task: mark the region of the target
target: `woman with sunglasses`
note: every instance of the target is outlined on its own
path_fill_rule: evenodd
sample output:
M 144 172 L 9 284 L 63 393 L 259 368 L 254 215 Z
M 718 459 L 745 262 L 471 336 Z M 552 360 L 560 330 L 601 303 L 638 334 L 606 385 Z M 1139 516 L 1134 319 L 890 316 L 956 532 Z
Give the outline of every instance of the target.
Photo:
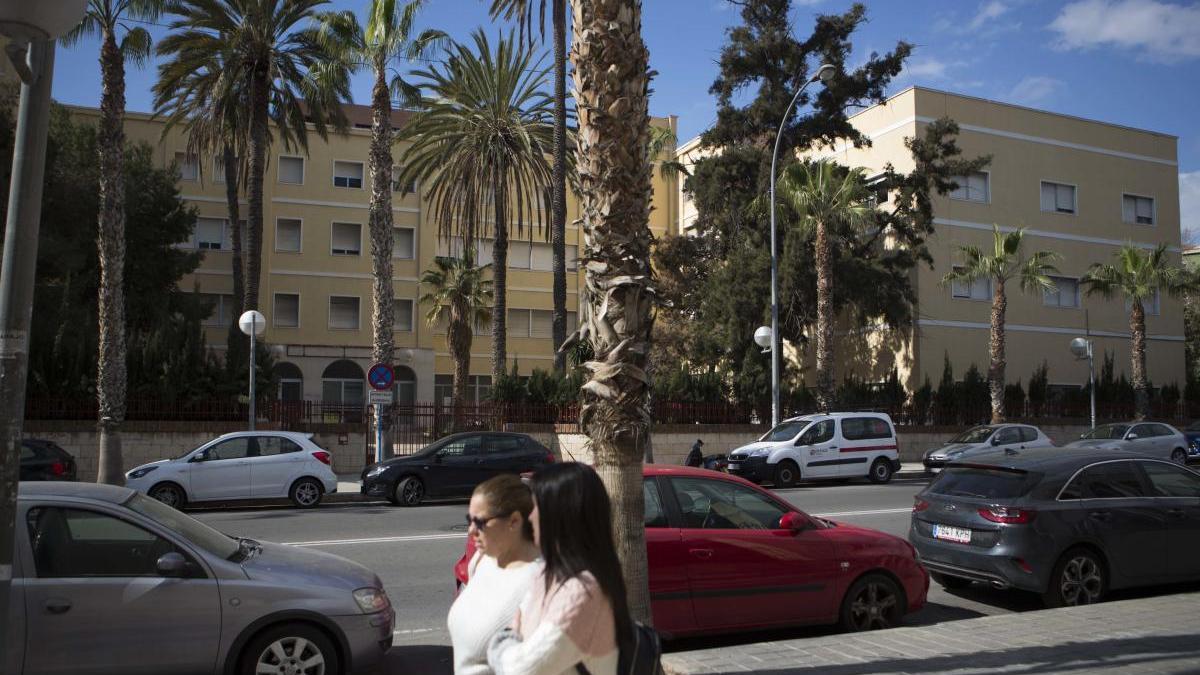
M 453 648 L 454 672 L 458 675 L 488 675 L 492 672 L 487 662 L 486 650 L 490 639 L 512 621 L 520 601 L 527 593 L 540 570 L 538 555 L 529 518 L 533 507 L 530 489 L 516 475 L 495 476 L 476 487 L 469 502 L 467 516 L 468 536 L 472 538 L 476 551 L 468 566 L 468 581 L 451 607 L 447 621 Z
M 496 675 L 573 675 L 584 670 L 591 675 L 616 675 L 619 657 L 618 636 L 633 636 L 621 568 L 615 552 L 610 500 L 603 484 L 593 468 L 580 463 L 563 463 L 546 466 L 533 475 L 534 508 L 530 518 L 543 560 L 541 576 L 533 582 L 510 627 L 493 638 L 487 656 Z

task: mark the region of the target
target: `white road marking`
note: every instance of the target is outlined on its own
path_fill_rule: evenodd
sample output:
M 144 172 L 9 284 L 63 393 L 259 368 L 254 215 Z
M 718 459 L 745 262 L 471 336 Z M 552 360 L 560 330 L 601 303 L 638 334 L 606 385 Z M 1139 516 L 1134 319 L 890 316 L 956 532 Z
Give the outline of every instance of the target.
M 397 630 L 392 634 L 396 636 L 405 635 L 409 635 L 433 632 L 435 632 L 442 629 L 434 628 L 422 628 L 418 629 Z

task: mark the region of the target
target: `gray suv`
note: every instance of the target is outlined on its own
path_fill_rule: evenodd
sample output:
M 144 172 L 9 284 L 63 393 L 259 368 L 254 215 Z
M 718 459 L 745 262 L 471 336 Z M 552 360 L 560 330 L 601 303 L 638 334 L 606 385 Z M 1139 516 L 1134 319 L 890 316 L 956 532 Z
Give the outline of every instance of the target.
M 0 662 L 4 673 L 31 675 L 54 673 L 121 675 L 286 673 L 290 675 L 338 675 L 375 665 L 391 645 L 394 611 L 378 577 L 364 566 L 321 552 L 227 536 L 155 500 L 126 488 L 82 483 L 20 483 L 18 493 L 15 567 L 7 624 L 9 649 Z
M 977 580 L 997 588 L 1016 588 L 1040 593 L 1048 606 L 1088 604 L 1100 601 L 1110 589 L 1200 579 L 1200 475 L 1174 463 L 1116 449 L 1099 454 L 1091 447 L 995 451 L 951 464 L 915 498 L 908 537 L 934 580 L 953 590 Z

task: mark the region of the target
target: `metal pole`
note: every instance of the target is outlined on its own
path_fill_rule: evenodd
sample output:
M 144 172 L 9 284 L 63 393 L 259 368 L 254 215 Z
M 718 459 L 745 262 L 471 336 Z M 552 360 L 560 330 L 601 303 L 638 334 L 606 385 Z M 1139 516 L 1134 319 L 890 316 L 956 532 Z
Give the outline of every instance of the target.
M 34 40 L 29 45 L 28 64 L 33 78 L 21 85 L 2 265 L 0 272 L 0 403 L 4 459 L 0 463 L 0 612 L 9 612 L 14 544 L 16 498 L 26 389 L 28 348 L 39 232 L 54 55 L 54 41 Z M 0 669 L 8 653 L 7 645 L 8 629 L 0 629 Z
M 1096 399 L 1095 382 L 1093 342 L 1089 338 L 1088 343 L 1089 377 L 1090 401 L 1090 420 L 1091 428 L 1094 430 L 1096 426 Z
M 779 377 L 780 367 L 779 348 L 780 342 L 778 312 L 778 258 L 776 236 L 775 178 L 777 159 L 782 132 L 797 101 L 807 87 L 815 78 L 807 80 L 794 96 L 785 112 L 776 135 L 770 171 L 770 197 L 771 281 L 771 373 L 772 401 L 772 427 L 778 425 L 780 420 L 780 390 Z
M 381 462 L 385 459 L 383 445 L 383 406 L 376 403 L 373 407 L 375 412 L 376 432 L 376 447 L 375 458 L 377 463 Z
M 256 366 L 255 362 L 256 342 L 256 316 L 251 315 L 250 348 L 249 397 L 249 430 L 254 432 L 256 419 L 255 406 L 255 374 Z

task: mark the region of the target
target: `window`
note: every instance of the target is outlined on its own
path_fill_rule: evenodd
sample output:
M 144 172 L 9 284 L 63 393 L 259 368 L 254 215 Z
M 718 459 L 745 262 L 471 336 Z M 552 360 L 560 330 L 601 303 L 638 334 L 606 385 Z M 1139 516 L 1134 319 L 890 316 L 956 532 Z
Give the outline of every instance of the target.
M 888 439 L 892 436 L 890 425 L 882 419 L 869 417 L 847 418 L 842 420 L 842 434 L 846 440 Z
M 174 544 L 136 525 L 106 514 L 81 509 L 50 507 L 36 507 L 28 512 L 26 520 L 37 576 L 43 578 L 114 577 L 157 576 L 157 559 L 166 553 L 179 551 Z
M 525 241 L 514 241 L 510 242 L 508 254 L 508 267 L 515 269 L 530 269 L 531 265 L 532 246 L 531 242 Z
M 578 248 L 574 245 L 569 245 L 565 247 L 566 253 L 566 269 L 569 271 L 576 271 L 578 267 Z
M 279 384 L 279 397 L 281 401 L 303 401 L 303 373 L 295 364 L 288 362 L 280 362 L 275 367 L 275 374 L 278 378 Z
M 809 427 L 797 441 L 799 445 L 812 445 L 829 442 L 833 439 L 835 428 L 835 424 L 834 420 L 824 420 Z
M 643 481 L 644 501 L 644 526 L 648 528 L 664 528 L 669 526 L 668 518 L 662 502 L 657 482 L 653 479 L 647 479 Z
M 1076 214 L 1076 187 L 1071 185 L 1041 181 L 1041 210 L 1047 212 L 1053 212 L 1067 214 Z
M 1134 195 L 1124 194 L 1122 200 L 1123 222 L 1134 224 L 1155 225 L 1156 219 L 1155 202 L 1153 198 Z
M 300 298 L 299 294 L 287 293 L 274 293 L 273 325 L 277 327 L 299 327 L 299 310 Z
M 225 219 L 199 217 L 196 221 L 195 229 L 196 239 L 196 248 L 203 250 L 221 250 L 227 248 L 224 244 L 225 236 Z
M 1037 482 L 1037 478 L 1023 472 L 995 469 L 963 468 L 951 467 L 941 472 L 927 490 L 934 494 L 951 496 L 966 494 L 977 495 L 984 499 L 1012 499 L 1022 496 Z
M 529 337 L 530 325 L 530 317 L 529 310 L 523 309 L 508 309 L 507 316 L 506 328 L 508 337 Z
M 709 529 L 745 529 L 758 530 L 777 529 L 782 517 L 787 511 L 765 496 L 750 488 L 726 481 L 691 478 L 671 478 L 670 483 L 678 499 L 685 527 Z
M 414 328 L 414 321 L 413 317 L 414 303 L 412 299 L 393 299 L 393 320 L 394 331 L 407 332 L 412 332 Z
M 220 154 L 213 157 L 213 182 L 219 184 L 223 184 L 226 182 L 225 177 L 225 170 L 224 159 Z M 235 156 L 235 170 L 237 170 L 237 159 Z
M 997 445 L 1006 445 L 1020 442 L 1021 438 L 1021 434 L 1018 428 L 1012 427 L 1003 427 L 996 435 L 994 440 Z
M 1111 499 L 1134 498 L 1147 496 L 1132 461 L 1115 461 L 1102 463 L 1088 467 L 1065 488 L 1060 496 L 1061 499 Z
M 199 177 L 199 164 L 196 155 L 189 155 L 183 152 L 175 152 L 174 157 L 178 179 L 182 181 L 197 181 Z
M 331 229 L 331 254 L 336 255 L 357 256 L 361 254 L 361 226 L 356 223 L 340 223 L 334 222 Z
M 867 179 L 866 187 L 870 195 L 870 202 L 876 206 L 886 204 L 890 198 L 889 194 L 888 183 L 884 174 L 878 174 Z
M 530 337 L 535 338 L 551 338 L 553 334 L 553 310 L 530 310 Z
M 348 407 L 358 407 L 363 404 L 365 397 L 365 383 L 361 380 L 353 379 L 322 378 L 322 395 L 323 403 L 340 405 Z
M 1141 424 L 1133 427 L 1130 431 L 1130 433 L 1126 438 L 1131 438 L 1135 435 L 1139 438 L 1155 438 L 1158 434 L 1153 425 L 1147 424 Z
M 1022 442 L 1032 442 L 1037 440 L 1038 436 L 1038 431 L 1032 427 L 1021 427 L 1020 429 Z
M 469 376 L 466 388 L 465 400 L 467 404 L 476 404 L 488 400 L 491 390 L 491 376 Z M 434 383 L 435 399 L 437 403 L 448 404 L 452 403 L 453 397 L 453 375 L 435 375 Z
M 232 294 L 208 294 L 202 293 L 200 296 L 201 301 L 212 303 L 212 311 L 203 322 L 205 326 L 230 326 L 233 322 L 233 316 L 234 306 Z
M 257 447 L 254 443 L 254 439 L 249 437 L 239 437 L 222 442 L 205 450 L 204 461 L 215 461 L 237 459 L 244 459 L 254 454 L 251 450 L 251 446 Z
M 364 168 L 362 162 L 335 161 L 333 165 L 333 182 L 335 187 L 354 188 L 361 188 L 363 183 L 363 178 Z
M 296 443 L 289 439 L 276 436 L 263 436 L 257 438 L 258 452 L 259 456 L 274 456 L 292 453 L 302 450 Z
M 1043 290 L 1043 305 L 1062 308 L 1078 308 L 1080 304 L 1080 289 L 1078 279 L 1058 276 L 1050 276 L 1049 278 L 1056 288 Z
M 567 312 L 567 316 L 566 335 L 569 336 L 574 333 L 577 328 L 577 316 L 576 312 Z
M 1159 462 L 1140 462 L 1141 466 L 1150 480 L 1153 496 L 1160 497 L 1200 498 L 1200 478 L 1195 473 L 1170 464 Z
M 358 297 L 330 296 L 329 301 L 329 328 L 343 330 L 357 330 L 359 326 L 359 307 L 360 301 Z
M 1155 289 L 1152 297 L 1143 299 L 1142 303 L 1144 311 L 1147 315 L 1159 315 L 1160 311 L 1160 294 L 1158 289 Z M 1130 312 L 1132 308 L 1132 303 L 1126 299 L 1125 308 L 1126 313 Z
M 276 227 L 275 250 L 278 252 L 301 252 L 302 248 L 302 221 L 299 219 L 287 218 L 278 218 Z
M 401 192 L 407 195 L 415 193 L 416 189 L 416 180 L 410 180 L 405 184 L 401 184 L 400 179 L 401 167 L 392 166 L 392 188 L 393 192 Z
M 278 183 L 301 185 L 304 181 L 304 159 L 301 157 L 292 157 L 280 156 L 279 160 L 278 177 Z
M 415 259 L 415 229 L 406 227 L 395 227 L 393 230 L 393 257 L 400 259 Z
M 459 457 L 477 455 L 481 453 L 482 439 L 480 436 L 469 436 L 448 443 L 440 448 L 437 452 L 438 457 Z
M 492 335 L 492 323 L 490 319 L 481 319 L 476 316 L 472 326 L 472 334 L 476 336 L 487 335 Z
M 976 172 L 966 176 L 956 176 L 951 179 L 959 186 L 949 194 L 951 199 L 984 203 L 989 202 L 989 174 L 985 172 Z
M 435 255 L 439 257 L 450 257 L 461 258 L 464 246 L 462 237 L 456 237 L 447 238 L 441 237 L 437 239 Z M 492 239 L 475 239 L 475 265 L 481 266 L 493 263 L 493 243 Z M 511 268 L 512 249 L 510 245 L 509 255 Z
M 532 244 L 531 255 L 531 269 L 541 271 L 553 271 L 553 265 L 552 244 L 536 243 Z
M 961 280 L 952 281 L 952 294 L 954 298 L 976 300 L 989 300 L 992 294 L 991 281 L 988 277 L 981 277 L 969 282 Z M 962 271 L 961 267 L 956 266 L 954 271 Z

